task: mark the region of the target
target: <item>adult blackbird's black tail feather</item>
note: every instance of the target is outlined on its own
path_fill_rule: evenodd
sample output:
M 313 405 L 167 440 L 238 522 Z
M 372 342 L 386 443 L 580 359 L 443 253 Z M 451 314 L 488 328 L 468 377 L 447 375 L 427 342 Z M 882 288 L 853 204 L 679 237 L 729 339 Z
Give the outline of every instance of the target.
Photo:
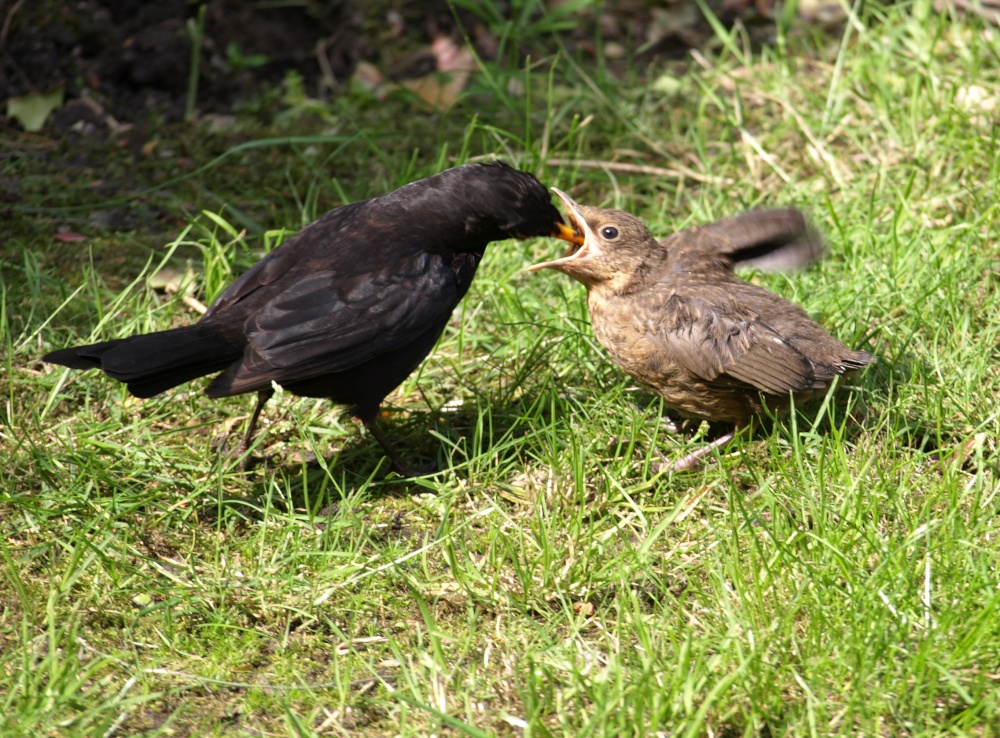
M 195 325 L 55 351 L 44 356 L 42 360 L 76 369 L 99 369 L 109 376 L 127 384 L 129 391 L 137 397 L 148 398 L 193 379 L 223 370 L 243 356 L 242 349 L 227 343 L 212 335 L 207 335 Z

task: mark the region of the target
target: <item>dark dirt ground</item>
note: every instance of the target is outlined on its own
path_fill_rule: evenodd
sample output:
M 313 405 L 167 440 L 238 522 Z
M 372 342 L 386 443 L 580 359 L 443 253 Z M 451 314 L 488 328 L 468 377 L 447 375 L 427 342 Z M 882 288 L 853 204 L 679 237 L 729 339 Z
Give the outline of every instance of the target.
M 0 89 L 12 97 L 64 85 L 70 102 L 46 131 L 52 136 L 94 117 L 98 106 L 119 122 L 133 122 L 151 114 L 170 123 L 183 117 L 193 47 L 187 24 L 196 20 L 199 7 L 185 0 L 81 0 L 71 3 L 8 3 L 4 38 L 0 39 Z M 265 8 L 237 0 L 216 0 L 206 5 L 197 107 L 201 113 L 230 112 L 235 105 L 259 94 L 262 88 L 279 82 L 288 69 L 297 69 L 313 87 L 322 73 L 317 57 L 322 54 L 326 72 L 341 80 L 347 76 L 357 61 L 370 53 L 361 32 L 362 18 L 352 3 L 313 3 L 303 7 Z M 246 60 L 262 53 L 267 61 L 248 67 Z M 94 102 L 89 107 L 72 103 L 85 97 Z
M 294 78 L 300 95 L 324 105 L 348 105 L 356 86 L 427 77 L 445 66 L 438 42 L 448 40 L 457 48 L 469 43 L 481 59 L 519 67 L 530 53 L 534 59 L 556 51 L 554 35 L 536 31 L 505 46 L 501 37 L 513 3 L 483 1 L 478 14 L 452 8 L 446 0 L 394 0 L 366 4 L 353 0 L 307 0 L 279 3 L 215 0 L 202 4 L 185 0 L 0 0 L 0 114 L 10 99 L 62 89 L 65 97 L 38 132 L 27 132 L 15 118 L 0 115 L 0 221 L 7 221 L 6 233 L 25 242 L 54 239 L 68 244 L 102 232 L 178 233 L 192 212 L 226 202 L 242 209 L 252 232 L 288 224 L 289 200 L 297 196 L 288 182 L 288 151 L 256 152 L 204 173 L 199 168 L 238 145 L 268 137 L 323 131 L 322 110 L 312 124 L 294 130 L 275 126 L 288 104 L 288 80 Z M 612 69 L 643 68 L 655 59 L 679 59 L 712 41 L 712 31 L 693 0 L 657 4 L 639 0 L 618 0 L 576 11 L 558 43 L 585 64 L 602 63 Z M 741 22 L 764 44 L 774 32 L 773 0 L 711 0 L 724 22 Z M 401 125 L 397 113 L 365 113 L 369 131 L 388 122 L 411 143 L 441 135 L 437 111 L 412 105 Z M 193 46 L 191 31 L 205 8 L 194 120 L 185 120 Z M 360 164 L 337 160 L 340 170 L 358 173 Z M 339 204 L 332 192 L 319 210 Z
M 146 117 L 170 123 L 183 118 L 192 58 L 192 41 L 188 26 L 196 21 L 201 6 L 188 0 L 79 0 L 67 3 L 50 0 L 6 0 L 0 4 L 0 100 L 64 86 L 67 102 L 47 124 L 44 134 L 57 137 L 99 125 L 136 124 Z M 199 114 L 229 113 L 281 83 L 291 69 L 301 75 L 307 94 L 324 100 L 337 95 L 363 61 L 393 78 L 421 75 L 435 65 L 429 47 L 434 38 L 448 36 L 460 41 L 465 30 L 482 59 L 493 59 L 498 47 L 497 28 L 466 10 L 454 14 L 445 0 L 432 0 L 366 4 L 348 0 L 304 1 L 276 7 L 239 0 L 211 0 L 206 5 L 197 104 Z M 566 37 L 572 48 L 584 56 L 596 54 L 595 37 L 621 57 L 620 48 L 643 59 L 680 56 L 709 39 L 711 30 L 692 0 L 665 3 L 659 8 L 640 0 L 618 0 L 599 15 L 591 10 L 579 11 L 581 23 Z M 722 20 L 766 27 L 771 25 L 769 0 L 721 0 L 714 4 Z M 7 117 L 0 132 L 13 133 L 18 126 Z M 501 13 L 509 12 L 504 2 L 494 4 Z M 526 47 L 517 49 L 522 57 L 533 50 Z

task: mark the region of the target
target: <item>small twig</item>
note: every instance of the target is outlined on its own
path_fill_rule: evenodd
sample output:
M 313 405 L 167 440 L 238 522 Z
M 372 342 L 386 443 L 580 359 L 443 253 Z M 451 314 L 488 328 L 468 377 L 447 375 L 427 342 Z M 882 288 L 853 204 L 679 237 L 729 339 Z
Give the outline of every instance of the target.
M 844 178 L 841 173 L 836 157 L 830 154 L 822 142 L 815 136 L 803 117 L 789 102 L 783 100 L 776 96 L 761 92 L 762 97 L 773 102 L 781 107 L 794 118 L 803 134 L 813 146 L 819 156 L 827 166 L 835 183 L 840 187 L 844 187 Z
M 791 183 L 792 179 L 783 169 L 777 161 L 749 131 L 749 130 L 741 126 L 740 131 L 741 136 L 758 155 L 771 169 L 775 174 L 787 184 Z
M 8 12 L 4 20 L 3 26 L 0 30 L 0 50 L 6 51 L 6 43 L 13 21 L 14 17 L 24 4 L 26 0 L 17 0 Z
M 186 294 L 181 297 L 182 302 L 191 309 L 200 315 L 204 315 L 208 309 L 203 303 L 190 294 Z M 163 288 L 167 294 L 176 294 L 179 290 L 179 285 L 175 283 L 168 283 Z
M 687 179 L 702 183 L 727 186 L 735 183 L 732 179 L 704 175 L 682 166 L 675 168 L 665 168 L 647 165 L 641 165 L 622 162 L 611 162 L 583 159 L 579 160 L 561 159 L 547 159 L 547 166 L 575 166 L 586 169 L 606 169 L 614 172 L 636 174 L 642 174 L 682 180 Z
M 207 311 L 207 307 L 201 302 L 191 295 L 186 295 L 182 297 L 183 303 L 192 309 L 200 315 L 204 315 Z
M 1000 5 L 989 0 L 934 0 L 933 5 L 934 10 L 939 13 L 954 10 L 963 10 L 980 16 L 993 24 L 1000 25 Z
M 336 89 L 337 81 L 336 75 L 334 74 L 327 54 L 327 50 L 331 44 L 333 37 L 318 40 L 315 49 L 316 59 L 321 71 L 321 84 L 325 93 Z

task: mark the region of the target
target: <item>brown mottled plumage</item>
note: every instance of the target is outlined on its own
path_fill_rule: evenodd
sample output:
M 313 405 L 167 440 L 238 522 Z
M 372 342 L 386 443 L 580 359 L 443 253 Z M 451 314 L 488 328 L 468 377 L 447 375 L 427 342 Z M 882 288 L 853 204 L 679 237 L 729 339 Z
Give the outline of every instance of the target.
M 213 398 L 257 391 L 259 399 L 239 452 L 246 451 L 263 405 L 272 394 L 274 382 L 295 395 L 326 398 L 343 405 L 371 431 L 401 474 L 413 473 L 380 432 L 376 420 L 380 402 L 414 370 L 433 347 L 468 288 L 489 242 L 506 238 L 551 235 L 566 238 L 569 232 L 551 201 L 551 194 L 531 175 L 497 162 L 456 167 L 364 202 L 348 204 L 328 212 L 265 257 L 225 290 L 197 323 L 184 327 L 50 352 L 42 360 L 78 369 L 98 369 L 126 384 L 133 395 L 146 398 L 198 377 L 219 372 L 205 391 Z
M 594 335 L 625 371 L 660 394 L 668 406 L 686 417 L 746 426 L 767 408 L 773 412 L 787 411 L 792 395 L 799 401 L 824 393 L 836 376 L 863 367 L 874 359 L 870 353 L 848 349 L 810 318 L 802 308 L 762 288 L 741 280 L 732 270 L 738 262 L 764 268 L 789 268 L 807 263 L 822 254 L 822 245 L 800 212 L 792 209 L 753 212 L 677 233 L 658 242 L 639 219 L 622 211 L 581 206 L 556 189 L 580 235 L 574 248 L 562 258 L 535 265 L 530 269 L 555 268 L 586 285 Z M 675 470 L 694 466 L 706 452 L 733 439 L 730 433 L 674 464 Z

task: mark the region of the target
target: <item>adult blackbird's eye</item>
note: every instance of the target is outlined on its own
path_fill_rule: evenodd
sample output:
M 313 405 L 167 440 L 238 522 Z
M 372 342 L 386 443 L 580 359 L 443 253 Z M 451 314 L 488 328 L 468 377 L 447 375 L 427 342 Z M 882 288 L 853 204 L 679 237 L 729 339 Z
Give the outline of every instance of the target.
M 612 226 L 607 226 L 601 229 L 601 236 L 606 240 L 612 240 L 618 237 L 619 231 L 616 227 Z

